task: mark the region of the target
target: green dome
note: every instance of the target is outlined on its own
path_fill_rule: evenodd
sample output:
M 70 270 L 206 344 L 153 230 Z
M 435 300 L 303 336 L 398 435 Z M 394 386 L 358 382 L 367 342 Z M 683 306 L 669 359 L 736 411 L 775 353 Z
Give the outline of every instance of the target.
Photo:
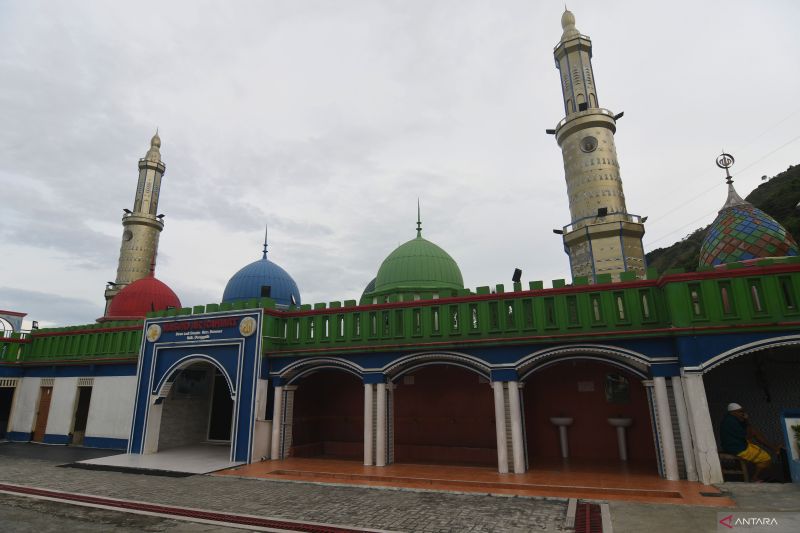
M 450 255 L 437 245 L 419 236 L 403 244 L 396 249 L 384 260 L 379 269 L 375 282 L 374 292 L 382 293 L 393 291 L 401 292 L 410 291 L 427 291 L 464 289 L 462 274 L 457 264 Z

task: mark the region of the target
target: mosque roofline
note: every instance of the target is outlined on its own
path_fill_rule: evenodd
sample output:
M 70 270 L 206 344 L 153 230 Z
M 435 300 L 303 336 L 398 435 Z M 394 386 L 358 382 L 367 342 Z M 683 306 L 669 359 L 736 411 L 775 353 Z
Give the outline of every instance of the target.
M 0 310 L 0 314 L 14 316 L 20 317 L 24 317 L 27 316 L 27 313 L 5 310 Z
M 725 266 L 728 268 L 715 268 L 702 271 L 668 273 L 654 279 L 575 285 L 551 288 L 542 288 L 498 293 L 476 294 L 422 300 L 310 309 L 285 311 L 270 309 L 264 309 L 265 314 L 283 317 L 296 317 L 339 314 L 346 312 L 364 312 L 413 307 L 443 305 L 469 302 L 488 301 L 507 298 L 531 297 L 635 288 L 662 287 L 667 284 L 676 282 L 720 278 L 733 278 L 765 274 L 779 274 L 800 271 L 800 257 L 795 258 L 780 258 L 780 260 L 789 260 L 785 263 L 764 265 L 732 263 Z

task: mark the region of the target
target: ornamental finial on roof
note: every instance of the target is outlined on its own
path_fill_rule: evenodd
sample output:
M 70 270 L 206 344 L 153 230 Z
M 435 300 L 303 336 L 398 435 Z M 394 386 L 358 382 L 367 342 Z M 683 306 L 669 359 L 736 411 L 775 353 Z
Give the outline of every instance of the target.
M 420 206 L 420 202 L 418 197 L 418 209 L 417 226 L 416 231 L 417 229 L 417 237 L 421 239 L 421 225 Z
M 721 209 L 725 209 L 737 205 L 747 204 L 748 203 L 739 196 L 733 185 L 733 179 L 729 170 L 733 165 L 735 161 L 734 157 L 730 154 L 726 153 L 723 149 L 721 154 L 716 159 L 716 163 L 718 167 L 724 169 L 726 173 L 726 183 L 728 186 L 728 196 L 725 203 Z
M 268 251 L 268 224 L 265 224 L 265 235 L 264 239 L 263 248 L 262 259 L 266 259 L 266 258 Z
M 575 25 L 575 17 L 573 13 L 567 9 L 565 4 L 565 9 L 562 15 L 561 19 L 561 23 L 563 31 L 561 40 L 565 41 L 580 35 L 580 33 L 577 29 Z
M 161 162 L 160 148 L 161 144 L 161 140 L 158 133 L 158 127 L 156 132 L 151 139 L 151 146 L 146 155 L 145 156 L 145 160 L 157 162 Z

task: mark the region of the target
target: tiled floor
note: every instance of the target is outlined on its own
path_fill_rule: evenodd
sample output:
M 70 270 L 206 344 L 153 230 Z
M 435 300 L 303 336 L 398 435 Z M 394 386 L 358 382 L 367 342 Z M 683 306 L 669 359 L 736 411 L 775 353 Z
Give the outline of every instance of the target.
M 199 444 L 199 445 L 181 447 L 169 449 L 153 454 L 122 454 L 80 461 L 84 464 L 126 468 L 130 468 L 199 474 L 207 473 L 243 464 L 229 461 L 230 445 Z
M 499 474 L 492 468 L 464 466 L 406 464 L 394 464 L 384 467 L 364 466 L 355 461 L 319 458 L 291 458 L 281 461 L 265 461 L 217 472 L 217 475 L 375 486 L 382 486 L 496 494 L 635 501 L 645 503 L 667 503 L 712 506 L 735 506 L 734 502 L 720 493 L 715 487 L 687 481 L 668 481 L 660 478 L 653 468 L 639 466 L 614 464 L 601 465 L 588 463 L 534 463 L 526 474 Z

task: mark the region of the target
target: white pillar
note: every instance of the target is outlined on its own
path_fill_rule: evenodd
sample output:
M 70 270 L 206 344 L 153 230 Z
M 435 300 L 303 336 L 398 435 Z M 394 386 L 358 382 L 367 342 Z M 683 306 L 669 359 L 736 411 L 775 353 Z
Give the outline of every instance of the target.
M 664 462 L 665 477 L 669 480 L 678 480 L 679 476 L 672 424 L 669 404 L 665 378 L 661 376 L 653 377 L 655 399 L 658 416 L 659 432 L 661 436 L 661 446 Z
M 673 376 L 671 379 L 673 387 L 673 394 L 675 399 L 676 413 L 678 418 L 682 451 L 688 480 L 693 481 L 698 480 L 695 464 L 693 445 L 684 395 L 681 376 Z
M 376 442 L 375 463 L 376 466 L 386 466 L 387 448 L 387 404 L 386 383 L 380 383 L 376 385 L 377 400 L 376 404 L 377 414 Z
M 721 483 L 723 479 L 712 422 L 710 416 L 702 374 L 698 373 L 685 373 L 682 378 L 690 429 L 693 437 L 696 469 L 699 481 L 705 484 Z
M 495 380 L 492 384 L 494 395 L 494 407 L 495 413 L 498 468 L 498 473 L 508 473 L 508 459 L 505 414 L 505 399 L 503 382 Z
M 374 430 L 373 425 L 373 384 L 364 384 L 364 465 L 369 466 L 373 465 L 373 434 Z
M 270 449 L 270 458 L 273 460 L 281 459 L 280 453 L 281 449 L 280 441 L 283 422 L 283 386 L 276 386 L 274 389 L 274 409 L 273 414 L 272 437 Z
M 519 390 L 519 385 L 517 381 L 508 381 L 508 388 L 511 420 L 513 461 L 514 469 L 514 473 L 520 474 L 525 472 L 524 446 L 522 430 L 522 425 Z
M 150 396 L 151 405 L 147 415 L 145 434 L 142 449 L 142 454 L 153 454 L 158 452 L 158 447 L 162 414 L 163 402 L 167 399 L 163 398 L 160 399 L 156 396 Z

